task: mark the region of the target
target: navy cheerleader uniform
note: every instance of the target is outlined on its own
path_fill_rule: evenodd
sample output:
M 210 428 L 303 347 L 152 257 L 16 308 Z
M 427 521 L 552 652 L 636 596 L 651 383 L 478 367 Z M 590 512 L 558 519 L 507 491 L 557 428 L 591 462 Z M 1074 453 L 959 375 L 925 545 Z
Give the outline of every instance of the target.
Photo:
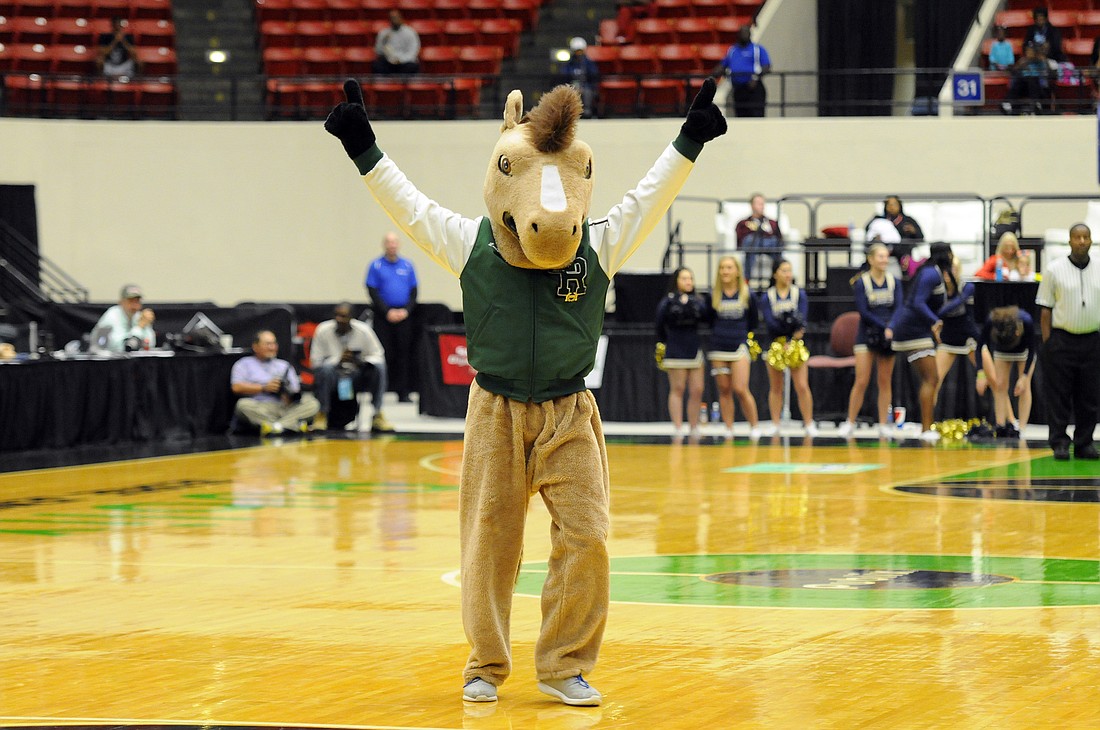
M 793 333 L 799 329 L 804 329 L 808 318 L 808 298 L 804 296 L 799 288 L 792 285 L 785 297 L 781 297 L 774 286 L 769 288 L 760 295 L 759 303 L 760 313 L 765 325 L 769 338 L 774 339 L 782 336 L 790 338 Z
M 712 331 L 708 358 L 713 361 L 726 362 L 740 361 L 748 356 L 747 338 L 749 332 L 755 329 L 758 323 L 758 314 L 756 304 L 751 294 L 742 302 L 739 291 L 730 296 L 722 294 L 720 303 L 717 309 L 712 309 Z
M 870 350 L 880 354 L 892 354 L 890 343 L 885 337 L 884 331 L 901 306 L 903 301 L 901 282 L 889 272 L 885 272 L 885 277 L 881 285 L 876 283 L 868 271 L 857 278 L 853 286 L 853 290 L 856 308 L 860 315 L 860 320 L 853 352 L 866 352 Z
M 700 326 L 707 320 L 708 306 L 703 297 L 697 294 L 690 294 L 686 303 L 680 302 L 680 294 L 669 293 L 658 305 L 656 321 L 657 340 L 665 343 L 666 347 L 663 364 L 666 369 L 688 369 L 703 366 L 703 356 L 701 345 Z
M 977 360 L 977 370 L 981 371 L 983 367 L 980 348 L 984 346 L 988 348 L 994 361 L 1025 362 L 1024 373 L 1029 372 L 1036 354 L 1033 345 L 1036 340 L 1036 334 L 1034 322 L 1029 313 L 1021 309 L 1018 314 L 1018 319 L 1023 325 L 1023 333 L 1015 346 L 1001 349 L 997 348 L 992 338 L 993 321 L 992 317 L 988 317 L 978 337 L 977 344 L 979 356 Z
M 920 270 L 913 284 L 912 294 L 895 313 L 890 322 L 890 327 L 893 331 L 892 349 L 896 352 L 905 352 L 910 362 L 921 357 L 935 355 L 935 342 L 932 332 L 932 326 L 940 319 L 938 313 L 945 300 L 945 285 L 941 273 L 937 267 L 929 265 Z
M 940 334 L 940 350 L 957 355 L 966 355 L 976 350 L 979 333 L 977 326 L 973 319 L 974 291 L 975 287 L 972 282 L 967 282 L 955 296 L 945 302 L 939 311 L 939 315 L 944 324 Z

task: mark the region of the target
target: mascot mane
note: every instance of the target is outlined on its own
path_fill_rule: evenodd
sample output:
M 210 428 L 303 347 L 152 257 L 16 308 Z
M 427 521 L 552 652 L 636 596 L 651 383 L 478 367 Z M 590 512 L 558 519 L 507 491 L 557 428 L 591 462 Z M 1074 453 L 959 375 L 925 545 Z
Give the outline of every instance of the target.
M 520 124 L 530 124 L 527 130 L 529 139 L 534 147 L 542 153 L 556 153 L 568 147 L 575 140 L 577 124 L 582 114 L 583 108 L 581 97 L 569 86 L 558 86 L 540 98 L 539 103 L 522 118 Z

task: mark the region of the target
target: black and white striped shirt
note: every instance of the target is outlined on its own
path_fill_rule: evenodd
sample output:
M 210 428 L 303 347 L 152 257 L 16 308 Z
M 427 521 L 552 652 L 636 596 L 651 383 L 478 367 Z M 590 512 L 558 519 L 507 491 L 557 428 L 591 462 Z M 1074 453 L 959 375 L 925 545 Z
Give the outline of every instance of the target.
M 1100 263 L 1095 256 L 1091 257 L 1088 264 L 1082 269 L 1075 266 L 1067 256 L 1054 261 L 1044 268 L 1036 299 L 1036 304 L 1052 309 L 1052 328 L 1064 330 L 1073 334 L 1085 334 L 1100 331 Z

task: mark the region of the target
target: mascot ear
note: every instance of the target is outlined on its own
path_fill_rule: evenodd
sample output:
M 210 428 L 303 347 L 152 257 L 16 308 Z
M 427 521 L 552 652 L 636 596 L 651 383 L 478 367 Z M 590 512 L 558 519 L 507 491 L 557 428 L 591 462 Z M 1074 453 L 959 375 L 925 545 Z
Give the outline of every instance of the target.
M 523 113 L 523 103 L 522 92 L 519 90 L 512 90 L 508 95 L 505 106 L 504 113 L 504 121 L 501 127 L 501 134 L 518 125 Z

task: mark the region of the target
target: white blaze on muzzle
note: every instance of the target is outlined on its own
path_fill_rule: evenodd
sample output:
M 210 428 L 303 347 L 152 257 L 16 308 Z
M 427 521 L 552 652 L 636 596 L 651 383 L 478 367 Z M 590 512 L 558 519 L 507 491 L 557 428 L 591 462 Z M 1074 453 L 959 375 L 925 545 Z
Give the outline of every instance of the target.
M 560 212 L 566 210 L 567 204 L 565 193 L 557 165 L 544 165 L 542 169 L 541 184 L 541 205 L 544 210 L 552 212 Z

